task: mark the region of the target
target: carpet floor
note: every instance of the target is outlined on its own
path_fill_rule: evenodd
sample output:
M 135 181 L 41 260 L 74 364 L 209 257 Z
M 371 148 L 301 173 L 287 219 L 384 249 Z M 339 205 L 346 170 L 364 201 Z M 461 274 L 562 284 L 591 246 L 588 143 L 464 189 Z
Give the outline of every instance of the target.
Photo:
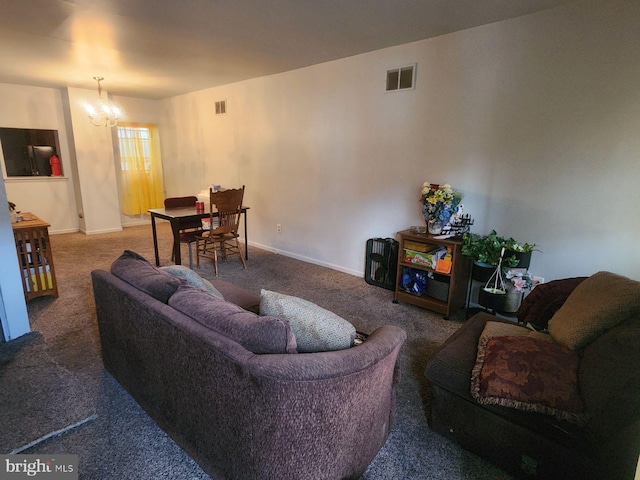
M 17 454 L 54 435 L 58 435 L 95 419 L 95 407 L 83 384 L 73 373 L 56 363 L 49 353 L 48 348 L 41 334 L 34 331 L 0 347 L 0 426 L 0 451 L 4 454 Z
M 12 348 L 14 342 L 34 342 L 23 351 L 42 349 L 52 364 L 39 366 L 40 371 L 29 383 L 42 391 L 28 410 L 13 404 L 0 420 L 11 417 L 11 430 L 24 418 L 35 418 L 27 411 L 38 411 L 38 404 L 54 404 L 53 412 L 61 412 L 59 425 L 75 426 L 37 444 L 22 453 L 79 454 L 81 479 L 205 479 L 209 478 L 146 414 L 119 384 L 103 368 L 89 273 L 95 269 L 106 269 L 126 248 L 154 260 L 150 226 L 127 227 L 121 232 L 88 236 L 78 233 L 52 236 L 51 241 L 60 295 L 57 299 L 46 297 L 34 299 L 27 306 L 34 340 L 17 340 L 4 345 L 0 349 Z M 408 339 L 398 359 L 403 373 L 397 394 L 397 416 L 394 428 L 386 444 L 363 475 L 362 480 L 419 479 L 448 479 L 506 480 L 513 478 L 497 467 L 430 430 L 427 421 L 429 390 L 423 373 L 430 354 L 464 322 L 464 311 L 448 320 L 434 313 L 407 304 L 392 304 L 392 292 L 366 283 L 364 279 L 255 248 L 250 247 L 248 269 L 244 270 L 236 257 L 220 265 L 220 277 L 256 293 L 262 288 L 305 298 L 346 318 L 360 331 L 369 332 L 384 324 L 398 325 L 408 333 Z M 171 237 L 168 223 L 158 225 L 162 266 L 171 264 Z M 5 371 L 1 363 L 0 387 L 9 386 L 14 392 L 21 388 L 25 375 L 15 369 Z M 24 445 L 44 435 L 38 429 L 29 427 L 11 439 L 9 449 Z M 60 386 L 45 379 L 47 369 L 52 369 L 69 383 Z M 205 278 L 213 279 L 213 265 L 208 260 L 195 270 Z M 182 263 L 188 266 L 188 254 L 183 247 Z M 58 423 L 43 430 L 58 431 Z

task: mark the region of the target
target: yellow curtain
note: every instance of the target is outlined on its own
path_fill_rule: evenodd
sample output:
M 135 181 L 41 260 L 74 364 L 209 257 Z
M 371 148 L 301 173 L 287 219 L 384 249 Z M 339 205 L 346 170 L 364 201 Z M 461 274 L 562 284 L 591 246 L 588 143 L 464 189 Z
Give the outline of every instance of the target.
M 163 206 L 164 196 L 164 190 L 158 132 L 156 125 L 146 124 L 121 123 L 117 126 L 119 142 L 121 166 L 121 205 L 122 213 L 126 215 L 135 215 L 146 212 L 151 208 L 159 208 Z

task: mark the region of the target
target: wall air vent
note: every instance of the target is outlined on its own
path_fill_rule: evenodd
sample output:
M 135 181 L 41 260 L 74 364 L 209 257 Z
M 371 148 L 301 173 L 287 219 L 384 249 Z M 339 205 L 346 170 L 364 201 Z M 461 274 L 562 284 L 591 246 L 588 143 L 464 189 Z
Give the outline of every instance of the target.
M 416 64 L 388 70 L 387 69 L 386 84 L 386 91 L 395 91 L 411 89 L 415 88 L 415 82 Z
M 226 100 L 222 100 L 220 101 L 216 101 L 215 104 L 215 111 L 216 115 L 225 114 L 226 114 Z

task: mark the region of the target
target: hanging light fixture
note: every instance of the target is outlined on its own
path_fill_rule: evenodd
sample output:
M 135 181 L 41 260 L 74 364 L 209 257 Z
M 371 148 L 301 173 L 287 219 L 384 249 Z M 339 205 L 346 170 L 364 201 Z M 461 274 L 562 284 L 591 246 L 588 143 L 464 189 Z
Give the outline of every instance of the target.
M 98 93 L 99 99 L 97 107 L 92 106 L 89 103 L 85 104 L 85 108 L 93 125 L 98 126 L 113 127 L 117 125 L 120 112 L 118 108 L 102 101 L 102 97 L 101 96 L 102 90 L 100 82 L 105 79 L 102 77 L 93 77 L 93 79 L 97 81 L 98 87 Z

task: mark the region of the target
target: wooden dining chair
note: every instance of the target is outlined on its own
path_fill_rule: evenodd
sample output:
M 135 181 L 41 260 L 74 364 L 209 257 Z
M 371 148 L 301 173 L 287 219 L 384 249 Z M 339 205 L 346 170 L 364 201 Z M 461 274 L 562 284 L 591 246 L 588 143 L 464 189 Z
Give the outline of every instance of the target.
M 179 227 L 180 242 L 188 244 L 189 258 L 189 264 L 191 269 L 193 269 L 193 262 L 192 243 L 196 242 L 196 236 L 201 235 L 203 231 L 201 219 L 187 219 L 183 220 L 180 220 Z M 198 200 L 196 196 L 185 196 L 183 197 L 170 197 L 165 199 L 164 202 L 165 209 L 196 206 L 194 205 Z M 172 252 L 172 261 L 176 261 Z
M 238 254 L 245 270 L 247 266 L 238 241 L 239 236 L 238 232 L 241 218 L 243 197 L 245 188 L 243 184 L 242 188 L 219 191 L 210 190 L 210 229 L 196 236 L 196 264 L 200 266 L 200 257 L 212 259 L 214 264 L 214 273 L 218 277 L 218 252 L 225 261 L 227 255 Z

